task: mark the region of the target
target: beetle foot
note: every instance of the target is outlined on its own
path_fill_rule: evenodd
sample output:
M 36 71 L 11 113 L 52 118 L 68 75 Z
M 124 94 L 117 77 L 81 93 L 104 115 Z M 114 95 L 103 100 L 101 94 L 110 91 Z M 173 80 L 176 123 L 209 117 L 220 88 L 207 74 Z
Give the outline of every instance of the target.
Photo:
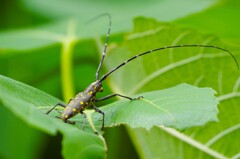
M 133 100 L 138 100 L 144 98 L 143 96 L 139 96 L 137 97 L 131 99 Z

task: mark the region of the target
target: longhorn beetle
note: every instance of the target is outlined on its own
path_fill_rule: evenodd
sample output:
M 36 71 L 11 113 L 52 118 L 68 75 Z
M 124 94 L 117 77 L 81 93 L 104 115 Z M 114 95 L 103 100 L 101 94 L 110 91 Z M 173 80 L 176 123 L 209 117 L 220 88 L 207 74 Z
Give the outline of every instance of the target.
M 67 120 L 80 113 L 83 115 L 84 119 L 83 126 L 82 124 L 82 128 L 83 130 L 86 122 L 86 115 L 83 111 L 89 107 L 93 108 L 98 113 L 102 114 L 102 125 L 101 130 L 105 129 L 104 128 L 104 119 L 105 115 L 104 112 L 97 108 L 94 104 L 96 102 L 102 101 L 117 96 L 128 99 L 129 100 L 134 100 L 142 98 L 142 96 L 141 96 L 134 98 L 119 94 L 111 94 L 104 97 L 98 99 L 96 98 L 96 94 L 103 91 L 102 86 L 102 82 L 111 74 L 129 62 L 141 56 L 149 54 L 158 51 L 166 49 L 174 48 L 189 47 L 197 47 L 212 48 L 220 50 L 229 53 L 234 60 L 237 65 L 238 70 L 239 66 L 237 61 L 231 52 L 225 49 L 221 48 L 217 46 L 207 45 L 195 44 L 179 45 L 167 46 L 158 48 L 141 53 L 136 55 L 122 63 L 105 74 L 99 79 L 99 72 L 103 63 L 105 56 L 107 48 L 110 33 L 111 29 L 111 23 L 112 23 L 110 14 L 104 13 L 106 14 L 99 15 L 101 16 L 106 15 L 104 16 L 108 16 L 109 20 L 107 35 L 106 36 L 104 48 L 102 54 L 101 60 L 97 69 L 96 74 L 96 80 L 87 87 L 84 91 L 79 93 L 73 98 L 69 100 L 68 104 L 58 103 L 54 106 L 48 111 L 45 113 L 48 114 L 57 106 L 65 107 L 64 108 L 64 112 L 62 113 L 62 117 L 56 117 L 62 119 L 63 121 L 67 123 L 74 124 L 74 122 Z

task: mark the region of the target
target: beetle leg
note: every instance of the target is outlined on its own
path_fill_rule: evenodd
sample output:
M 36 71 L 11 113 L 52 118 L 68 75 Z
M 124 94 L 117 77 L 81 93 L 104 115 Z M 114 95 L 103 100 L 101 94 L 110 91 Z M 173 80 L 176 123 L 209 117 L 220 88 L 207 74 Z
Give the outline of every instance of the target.
M 73 98 L 70 98 L 68 102 L 68 105 L 71 101 L 72 99 L 73 101 Z
M 69 124 L 75 124 L 75 122 L 73 121 L 65 120 L 67 121 L 63 121 Z M 58 116 L 56 116 L 54 117 L 62 120 L 62 118 Z
M 57 103 L 56 105 L 52 107 L 49 111 L 46 112 L 46 114 L 48 114 L 54 109 L 55 109 L 56 106 L 60 106 L 65 108 L 66 106 L 66 104 L 61 103 Z
M 86 114 L 83 112 L 79 112 L 83 115 L 84 121 L 82 127 L 83 131 L 85 126 L 86 120 Z
M 119 94 L 111 94 L 102 98 L 96 99 L 95 100 L 96 102 L 106 100 L 111 98 L 117 96 L 131 100 L 135 100 L 143 98 L 143 96 L 138 96 L 140 97 L 133 98 Z
M 74 123 L 76 122 L 72 121 L 67 120 L 66 123 L 71 124 L 76 124 Z
M 59 110 L 55 110 L 60 114 L 61 114 L 63 113 Z
M 104 119 L 105 115 L 104 112 L 99 109 L 92 103 L 91 107 L 97 112 L 101 114 L 102 114 L 103 118 L 102 119 L 102 125 L 101 130 L 105 129 L 104 128 Z

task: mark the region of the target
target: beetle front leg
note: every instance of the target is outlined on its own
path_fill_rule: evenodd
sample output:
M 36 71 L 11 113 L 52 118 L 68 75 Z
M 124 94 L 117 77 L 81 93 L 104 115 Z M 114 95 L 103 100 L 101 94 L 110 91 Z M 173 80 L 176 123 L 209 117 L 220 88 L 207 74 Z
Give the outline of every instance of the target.
M 66 120 L 63 122 L 70 124 L 75 124 L 75 122 L 73 121 Z M 58 116 L 56 116 L 54 117 L 62 120 L 62 118 Z
M 46 114 L 48 114 L 54 109 L 56 108 L 54 107 L 60 106 L 65 108 L 66 106 L 66 104 L 61 103 L 57 103 L 56 105 L 52 107 L 49 111 L 46 112 Z

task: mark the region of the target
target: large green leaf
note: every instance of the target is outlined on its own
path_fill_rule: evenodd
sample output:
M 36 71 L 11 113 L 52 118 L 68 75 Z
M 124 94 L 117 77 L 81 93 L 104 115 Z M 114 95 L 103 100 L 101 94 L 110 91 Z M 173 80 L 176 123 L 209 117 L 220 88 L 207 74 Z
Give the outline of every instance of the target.
M 13 30 L 7 31 L 3 31 L 0 33 L 0 37 L 1 45 L 0 43 L 1 50 L 1 54 L 3 55 L 11 51 L 19 50 L 23 50 L 36 49 L 41 47 L 45 47 L 50 45 L 67 43 L 69 40 L 73 41 L 79 39 L 81 36 L 81 38 L 88 37 L 91 35 L 86 26 L 86 19 L 85 21 L 81 21 L 78 19 L 69 19 L 67 20 L 58 21 L 29 29 Z M 17 52 L 20 53 L 27 53 L 25 52 Z
M 186 84 L 183 84 L 167 89 L 155 91 L 150 92 L 141 94 L 144 98 L 138 101 L 129 101 L 115 102 L 106 106 L 102 107 L 102 109 L 105 113 L 106 117 L 106 126 L 113 126 L 123 124 L 127 125 L 132 128 L 144 128 L 150 130 L 154 126 L 158 125 L 162 125 L 179 129 L 185 129 L 190 127 L 199 125 L 203 125 L 209 121 L 217 121 L 216 115 L 218 111 L 216 106 L 218 102 L 215 100 L 213 95 L 215 91 L 208 88 L 197 88 Z
M 52 45 L 65 45 L 68 43 L 74 43 L 80 40 L 85 39 L 90 37 L 92 38 L 97 36 L 104 35 L 107 33 L 109 18 L 103 15 L 98 18 L 90 23 L 88 21 L 100 15 L 96 14 L 93 16 L 85 16 L 82 19 L 78 17 L 58 20 L 53 22 L 41 25 L 31 28 L 22 29 L 8 30 L 4 30 L 0 32 L 0 55 L 4 56 L 8 56 L 8 54 L 14 54 L 17 50 L 17 54 L 24 54 L 28 52 L 26 50 L 43 48 L 48 47 Z M 118 30 L 113 30 L 114 33 Z
M 235 21 L 240 15 L 240 3 L 239 1 L 231 0 L 222 0 L 219 4 L 209 8 L 205 11 L 190 15 L 190 16 L 180 19 L 176 21 L 178 24 L 185 25 L 192 28 L 196 28 L 205 32 L 212 33 L 223 38 L 226 40 L 237 43 L 239 45 L 240 41 L 239 40 L 240 33 L 239 29 L 240 25 L 239 21 Z
M 185 133 L 201 143 L 208 143 L 207 146 L 225 154 L 229 156 L 234 156 L 237 152 L 236 148 L 239 144 L 238 140 L 233 140 L 233 138 L 239 138 L 239 130 L 238 126 L 239 120 L 239 109 L 237 103 L 240 102 L 233 97 L 238 97 L 238 84 L 233 62 L 227 54 L 216 51 L 218 54 L 209 56 L 208 51 L 215 51 L 213 50 L 200 50 L 191 48 L 182 50 L 170 50 L 170 56 L 165 56 L 165 53 L 159 54 L 153 58 L 144 57 L 142 61 L 135 67 L 134 62 L 125 68 L 127 73 L 116 72 L 110 83 L 115 91 L 121 93 L 130 95 L 134 93 L 148 91 L 170 87 L 182 82 L 186 82 L 197 85 L 204 86 L 210 86 L 217 90 L 221 101 L 219 118 L 221 123 L 213 123 L 209 124 L 202 129 L 197 128 L 189 130 Z M 17 56 L 12 60 L 6 61 L 4 57 L 1 63 L 1 70 L 11 76 L 15 74 L 16 78 L 21 78 L 25 73 L 27 78 L 23 79 L 22 81 L 28 80 L 32 83 L 49 91 L 56 92 L 60 92 L 60 86 L 55 86 L 60 80 L 55 77 L 51 72 L 59 68 L 58 62 L 45 64 L 48 61 L 54 59 L 57 61 L 59 56 L 54 56 L 60 52 L 58 46 L 48 47 L 49 44 L 62 44 L 58 41 L 53 41 L 48 39 L 44 40 L 37 36 L 30 37 L 36 33 L 31 34 L 27 31 L 22 31 L 2 33 L 0 37 L 1 44 L 6 50 L 1 49 L 0 54 L 9 56 L 10 49 L 12 54 L 23 54 Z M 219 41 L 214 36 L 203 36 L 191 30 L 177 28 L 172 26 L 167 30 L 168 26 L 149 21 L 139 21 L 136 28 L 137 34 L 130 36 L 130 40 L 123 44 L 119 52 L 115 50 L 119 56 L 115 59 L 110 58 L 105 63 L 109 69 L 113 67 L 127 58 L 140 52 L 164 45 L 194 43 L 208 43 L 227 48 L 236 55 L 237 51 L 232 46 L 228 46 Z M 184 142 L 182 138 L 175 138 L 172 132 L 179 133 L 174 130 L 170 133 L 166 133 L 165 129 L 156 127 L 148 133 L 141 129 L 136 131 L 140 133 L 136 137 L 135 143 L 139 153 L 143 158 L 147 153 L 155 156 L 159 156 L 169 151 L 179 154 L 179 149 L 184 149 L 184 157 L 191 156 L 190 150 L 193 148 L 192 143 Z M 222 17 L 226 20 L 216 26 L 217 21 L 212 21 L 217 17 L 209 18 L 210 12 L 203 12 L 213 23 L 204 21 L 196 26 L 203 24 L 207 27 L 210 26 L 210 31 L 222 36 L 228 38 L 237 37 L 237 31 L 232 28 L 238 27 L 233 19 L 227 17 L 228 10 L 224 9 L 216 12 L 227 13 L 218 17 Z M 180 60 L 171 57 L 177 53 L 182 54 L 186 53 L 196 55 L 196 52 L 204 52 L 206 56 L 199 58 L 191 62 L 175 66 L 167 67 L 161 71 L 144 78 L 155 69 L 160 69 L 159 63 L 163 67 L 168 65 L 171 60 Z M 44 27 L 37 27 L 34 31 L 38 32 L 40 29 L 40 36 L 42 29 L 51 35 L 54 33 L 59 33 L 67 39 L 66 31 L 69 25 L 65 22 L 59 22 L 58 24 L 48 25 Z M 76 73 L 76 78 L 79 85 L 86 81 L 85 78 L 94 74 L 95 69 L 89 74 L 86 77 L 84 71 L 80 72 L 78 67 Z M 25 70 L 33 67 L 28 62 L 36 64 L 43 63 L 39 67 L 42 71 L 43 75 L 39 74 L 35 75 L 37 71 L 33 68 L 30 75 Z M 41 54 L 45 53 L 47 58 L 40 58 L 39 61 L 33 60 L 29 54 L 36 54 L 35 58 Z M 119 23 L 115 23 L 118 15 L 114 15 L 113 24 L 113 32 L 116 27 L 123 28 Z M 193 149 L 192 153 L 201 155 L 202 149 L 198 147 Z M 189 17 L 200 22 L 203 18 L 196 16 Z M 86 52 L 82 48 L 84 44 L 75 49 L 79 52 Z M 165 149 L 160 147 L 167 147 L 166 144 L 173 149 L 163 150 Z M 33 49 L 29 51 L 18 51 L 18 49 Z M 161 14 L 168 19 L 170 14 Z M 34 48 L 43 46 L 47 46 L 39 50 Z M 229 10 L 232 11 L 231 7 L 233 6 L 237 7 L 239 5 L 231 5 Z M 137 71 L 136 77 L 128 76 L 131 74 L 135 75 Z M 53 51 L 55 55 L 49 58 Z M 157 139 L 163 142 L 153 142 Z M 116 75 L 123 75 L 124 79 Z M 54 69 L 50 70 L 48 68 L 53 66 Z M 235 23 L 228 26 L 231 21 Z M 86 47 L 93 46 L 88 43 Z M 145 66 L 139 65 L 146 62 Z M 154 65 L 154 69 L 148 65 Z M 50 74 L 50 78 L 42 78 L 46 77 Z M 228 149 L 222 145 L 228 145 Z M 78 38 L 83 36 L 77 34 Z M 25 57 L 21 55 L 28 53 Z M 177 12 L 170 12 L 176 15 Z M 50 72 L 44 73 L 47 69 Z M 28 64 L 30 66 L 21 67 Z M 234 15 L 238 16 L 237 11 Z M 226 34 L 222 31 L 227 30 Z M 187 58 L 185 55 L 182 59 Z M 227 105 L 231 105 L 230 109 Z M 148 139 L 150 135 L 152 139 Z M 141 141 L 137 142 L 141 137 Z M 155 134 L 152 133 L 156 130 Z M 151 25 L 151 27 L 146 26 Z
M 23 159 L 30 159 L 34 158 L 36 159 L 40 159 L 41 153 L 43 149 L 42 145 L 44 142 L 45 133 L 40 133 L 38 130 L 34 129 L 29 125 L 24 122 L 23 122 L 6 108 L 1 105 L 0 108 L 1 115 L 0 118 L 0 125 L 5 129 L 1 129 L 0 134 L 0 140 L 2 144 L 0 144 L 0 158 L 3 159 L 16 159 L 14 158 Z
M 189 129 L 182 134 L 175 130 L 156 127 L 147 132 L 143 129 L 129 130 L 131 136 L 141 158 L 157 158 L 161 156 L 165 158 L 226 158 L 235 156 L 236 159 L 240 151 L 236 148 L 240 143 L 236 138 L 239 138 L 239 125 L 240 121 L 239 116 L 239 74 L 235 62 L 229 54 L 215 49 L 197 48 L 180 48 L 176 49 L 171 49 L 160 52 L 156 52 L 139 59 L 126 65 L 110 76 L 108 81 L 115 92 L 131 95 L 136 93 L 166 88 L 182 82 L 186 82 L 198 86 L 210 86 L 218 91 L 218 98 L 221 102 L 220 106 L 219 123 L 211 123 L 203 127 L 198 127 Z M 109 71 L 119 63 L 141 52 L 154 49 L 163 46 L 186 44 L 199 44 L 214 45 L 226 48 L 231 51 L 237 58 L 239 54 L 239 48 L 226 44 L 216 37 L 211 35 L 202 35 L 194 30 L 182 28 L 173 25 L 161 23 L 150 19 L 138 18 L 135 23 L 134 33 L 127 36 L 123 44 L 111 50 L 106 58 L 105 65 Z M 168 156 L 170 151 L 174 156 Z
M 217 110 L 217 101 L 213 95 L 214 91 L 208 88 L 202 89 L 193 87 L 189 85 L 183 84 L 174 88 L 142 94 L 144 98 L 138 101 L 122 101 L 116 102 L 102 108 L 106 116 L 105 122 L 107 127 L 110 127 L 122 124 L 126 124 L 133 128 L 142 127 L 148 130 L 155 125 L 162 125 L 169 126 L 180 129 L 184 129 L 194 126 L 203 125 L 207 122 L 216 120 Z M 67 124 L 63 123 L 59 120 L 53 117 L 59 114 L 55 111 L 51 113 L 52 119 L 44 113 L 56 103 L 61 102 L 45 93 L 21 83 L 0 75 L 0 102 L 24 121 L 36 128 L 51 134 L 55 134 L 59 130 L 63 135 L 63 155 L 67 158 L 80 158 L 99 157 L 103 158 L 106 150 L 106 146 L 104 140 L 100 134 L 98 136 L 92 133 L 100 126 L 102 116 L 95 113 L 92 115 L 93 111 L 86 111 L 89 123 L 85 132 Z M 83 121 L 83 117 L 79 115 L 75 117 L 76 127 L 81 128 Z M 93 131 L 88 130 L 92 127 Z
M 94 37 L 97 35 L 101 35 L 106 34 L 106 29 L 108 22 L 108 18 L 100 18 L 91 24 L 86 24 L 86 21 L 102 13 L 110 13 L 114 22 L 112 26 L 113 27 L 112 32 L 116 33 L 117 32 L 129 30 L 132 25 L 132 20 L 134 17 L 143 15 L 155 18 L 164 21 L 169 21 L 195 13 L 205 9 L 215 4 L 216 0 L 201 1 L 195 0 L 190 2 L 187 0 L 183 0 L 179 3 L 174 0 L 164 1 L 143 1 L 139 4 L 138 1 L 127 1 L 119 3 L 115 1 L 88 1 L 84 0 L 78 1 L 68 1 L 58 0 L 46 1 L 48 0 L 40 1 L 22 0 L 25 7 L 32 11 L 51 19 L 46 23 L 41 26 L 37 26 L 32 28 L 17 30 L 4 31 L 0 33 L 0 48 L 6 50 L 21 50 L 37 48 L 59 43 L 63 43 L 70 38 L 69 32 L 71 32 L 73 37 L 77 39 L 89 37 Z M 138 3 L 138 7 L 133 7 L 136 3 Z M 128 11 L 123 13 L 123 8 Z M 173 12 L 177 8 L 179 12 Z
M 70 125 L 65 124 L 61 121 L 56 119 L 52 120 L 43 112 L 46 110 L 44 109 L 36 109 L 42 107 L 46 108 L 60 101 L 53 97 L 43 92 L 31 87 L 16 81 L 10 79 L 0 75 L 0 99 L 1 103 L 13 112 L 18 117 L 32 126 L 50 134 L 55 135 L 59 130 L 63 135 L 63 156 L 66 158 L 79 158 L 80 155 L 82 159 L 83 158 L 88 158 L 90 155 L 93 159 L 99 157 L 104 158 L 106 149 L 103 140 L 93 133 L 94 132 L 88 133 L 80 130 Z
M 136 0 L 128 1 L 120 1 L 122 2 L 106 0 L 102 1 L 93 0 L 89 1 L 85 0 L 74 1 L 54 0 L 50 2 L 46 0 L 41 0 L 43 1 L 38 0 L 34 1 L 28 0 L 22 0 L 27 8 L 32 11 L 39 14 L 49 18 L 56 18 L 56 17 L 60 18 L 68 16 L 76 16 L 82 19 L 86 19 L 86 13 L 89 17 L 94 16 L 100 13 L 105 13 L 105 12 L 109 13 L 114 16 L 114 19 L 117 19 L 117 24 L 115 28 L 124 28 L 125 24 L 130 24 L 134 16 L 141 16 L 141 15 L 153 17 L 160 20 L 170 20 L 174 19 L 198 12 L 216 3 L 218 1 L 214 0 L 203 1 L 193 0 L 190 2 L 186 0 L 176 1 L 177 0 L 159 1 L 154 0 L 146 1 L 142 1 L 140 2 Z M 178 12 L 174 12 L 177 8 Z M 125 12 L 122 12 L 124 8 Z

